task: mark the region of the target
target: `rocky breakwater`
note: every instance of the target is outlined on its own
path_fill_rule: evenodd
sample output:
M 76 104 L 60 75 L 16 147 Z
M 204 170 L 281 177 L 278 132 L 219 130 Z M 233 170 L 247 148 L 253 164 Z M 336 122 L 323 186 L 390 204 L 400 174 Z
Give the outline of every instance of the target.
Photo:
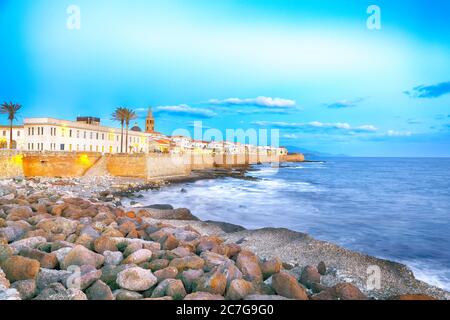
M 333 271 L 317 256 L 317 263 L 302 267 L 301 271 L 280 257 L 264 257 L 245 244 L 251 237 L 251 233 L 242 238 L 246 230 L 229 225 L 201 222 L 186 209 L 168 210 L 145 208 L 126 210 L 105 194 L 97 198 L 92 196 L 88 199 L 73 196 L 69 194 L 38 191 L 33 187 L 3 188 L 0 197 L 0 300 L 173 300 L 238 300 L 295 299 L 302 300 L 341 299 L 363 300 L 371 298 L 353 284 L 342 281 L 329 285 L 322 280 Z M 412 298 L 432 299 L 424 295 L 416 295 Z M 271 246 L 263 240 L 261 245 Z M 395 299 L 409 298 L 403 295 Z

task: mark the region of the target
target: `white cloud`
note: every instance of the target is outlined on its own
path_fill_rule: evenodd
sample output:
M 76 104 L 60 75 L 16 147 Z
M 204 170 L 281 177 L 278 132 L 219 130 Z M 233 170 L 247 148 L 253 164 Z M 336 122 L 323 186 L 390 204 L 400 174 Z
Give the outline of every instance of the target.
M 410 137 L 412 134 L 412 132 L 407 131 L 403 131 L 389 130 L 387 133 L 388 136 L 391 137 Z
M 325 123 L 317 121 L 313 121 L 308 123 L 300 123 L 282 122 L 260 121 L 256 121 L 258 122 L 253 122 L 253 124 L 264 127 L 270 127 L 290 129 L 301 129 L 305 131 L 314 132 L 333 131 L 349 133 L 364 133 L 374 132 L 378 130 L 377 126 L 371 125 L 363 125 L 354 127 L 347 123 L 335 122 L 337 123 Z
M 296 106 L 296 101 L 288 99 L 267 97 L 263 96 L 260 96 L 256 98 L 248 98 L 244 99 L 238 98 L 230 98 L 221 100 L 217 99 L 213 99 L 209 100 L 209 103 L 217 105 L 225 105 L 229 106 L 244 105 L 261 107 L 276 108 L 291 108 Z
M 173 114 L 189 116 L 195 116 L 200 117 L 209 118 L 213 117 L 217 115 L 216 113 L 208 109 L 201 108 L 197 108 L 189 107 L 191 106 L 184 104 L 180 104 L 182 105 L 166 106 L 160 106 L 156 108 L 157 113 L 158 112 L 163 112 Z

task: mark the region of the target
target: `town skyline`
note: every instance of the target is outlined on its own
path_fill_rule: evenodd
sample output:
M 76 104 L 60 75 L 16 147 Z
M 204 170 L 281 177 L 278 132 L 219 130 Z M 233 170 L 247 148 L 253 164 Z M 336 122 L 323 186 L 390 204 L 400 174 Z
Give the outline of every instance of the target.
M 450 4 L 434 1 L 428 2 L 426 11 L 420 1 L 376 2 L 379 12 L 379 28 L 371 29 L 366 26 L 373 14 L 367 1 L 325 1 L 313 4 L 285 1 L 281 2 L 263 1 L 212 3 L 201 1 L 137 1 L 132 8 L 121 2 L 60 1 L 44 1 L 39 2 L 27 1 L 20 2 L 4 1 L 0 5 L 0 33 L 8 50 L 0 53 L 0 66 L 4 73 L 0 83 L 0 101 L 13 101 L 24 106 L 22 115 L 66 119 L 87 115 L 99 116 L 104 124 L 111 125 L 110 110 L 121 105 L 136 109 L 141 127 L 147 105 L 152 105 L 161 133 L 170 134 L 177 129 L 194 130 L 194 121 L 202 121 L 205 129 L 280 129 L 280 145 L 332 154 L 344 154 L 354 156 L 450 157 L 450 48 L 449 23 L 445 13 L 450 11 Z M 80 29 L 68 29 L 67 24 L 73 12 L 67 10 L 71 4 L 79 8 Z M 0 123 L 6 124 L 7 120 L 0 116 Z

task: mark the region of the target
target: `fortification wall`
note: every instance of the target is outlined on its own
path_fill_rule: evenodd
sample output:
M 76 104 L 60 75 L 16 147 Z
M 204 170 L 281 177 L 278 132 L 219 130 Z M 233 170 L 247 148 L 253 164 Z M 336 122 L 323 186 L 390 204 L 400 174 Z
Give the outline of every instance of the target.
M 56 152 L 52 153 L 47 152 L 43 153 L 23 153 L 23 172 L 26 177 L 78 177 L 83 176 L 85 172 L 97 162 L 101 157 L 101 153 L 60 153 Z
M 23 157 L 20 152 L 7 150 L 2 150 L 0 153 L 0 178 L 11 178 L 23 176 Z
M 113 176 L 124 177 L 143 178 L 147 178 L 148 171 L 147 168 L 147 160 L 145 155 L 137 154 L 138 155 L 115 154 L 106 156 L 106 169 L 109 174 Z
M 146 155 L 147 167 L 147 178 L 154 178 L 180 176 L 188 176 L 191 172 L 191 162 L 190 155 L 182 155 L 184 156 L 176 155 L 157 155 Z
M 303 154 L 288 154 L 290 155 L 285 155 L 280 157 L 280 162 L 304 162 L 305 160 L 305 158 Z

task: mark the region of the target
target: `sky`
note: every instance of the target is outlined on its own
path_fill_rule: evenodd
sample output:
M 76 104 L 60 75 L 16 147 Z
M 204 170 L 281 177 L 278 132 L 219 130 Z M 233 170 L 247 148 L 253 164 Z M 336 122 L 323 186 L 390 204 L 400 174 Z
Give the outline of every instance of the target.
M 340 0 L 246 0 L 209 1 L 203 0 L 126 1 L 112 0 L 22 0 L 0 0 L 0 101 L 11 101 L 22 104 L 23 108 L 17 119 L 19 123 L 26 117 L 51 117 L 71 120 L 81 115 L 99 116 L 104 124 L 118 126 L 110 120 L 113 109 L 123 105 L 137 110 L 142 127 L 147 109 L 150 105 L 155 113 L 157 131 L 170 135 L 182 128 L 194 132 L 194 121 L 201 121 L 203 129 L 279 130 L 280 145 L 335 154 L 369 156 L 450 157 L 450 6 L 450 2 L 437 0 L 424 1 L 412 0 L 386 1 Z M 367 9 L 375 4 L 380 13 Z M 0 123 L 6 123 L 6 117 L 0 114 Z

